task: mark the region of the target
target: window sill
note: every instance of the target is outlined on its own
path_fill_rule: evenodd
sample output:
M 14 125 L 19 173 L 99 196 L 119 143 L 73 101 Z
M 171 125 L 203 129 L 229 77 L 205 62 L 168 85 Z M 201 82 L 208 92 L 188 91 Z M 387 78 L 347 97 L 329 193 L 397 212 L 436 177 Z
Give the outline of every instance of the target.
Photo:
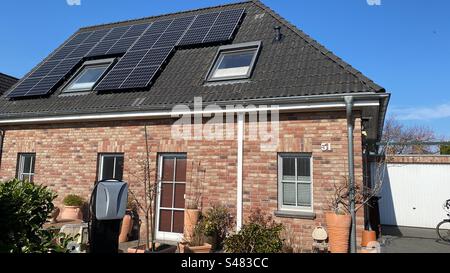
M 313 212 L 292 211 L 287 211 L 279 210 L 274 213 L 276 217 L 288 218 L 305 219 L 309 220 L 313 220 L 316 218 L 316 214 Z

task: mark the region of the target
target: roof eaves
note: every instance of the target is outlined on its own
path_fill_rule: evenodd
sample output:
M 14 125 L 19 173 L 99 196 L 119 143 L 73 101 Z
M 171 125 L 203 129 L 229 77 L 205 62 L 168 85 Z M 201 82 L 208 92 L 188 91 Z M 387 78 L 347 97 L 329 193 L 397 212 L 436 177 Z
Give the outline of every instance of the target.
M 264 10 L 268 13 L 278 21 L 287 27 L 302 38 L 309 44 L 338 65 L 347 71 L 352 74 L 364 84 L 375 92 L 385 92 L 385 89 L 374 82 L 370 79 L 365 76 L 359 71 L 347 63 L 327 49 L 325 47 L 298 28 L 273 10 L 258 0 L 249 0 L 260 8 Z

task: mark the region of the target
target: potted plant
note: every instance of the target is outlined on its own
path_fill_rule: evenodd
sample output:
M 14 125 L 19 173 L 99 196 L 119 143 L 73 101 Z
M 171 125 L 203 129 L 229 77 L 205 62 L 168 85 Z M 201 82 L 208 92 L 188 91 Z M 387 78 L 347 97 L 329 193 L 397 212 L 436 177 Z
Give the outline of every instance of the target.
M 224 240 L 234 225 L 233 217 L 226 206 L 220 205 L 215 204 L 207 211 L 202 220 L 204 224 L 205 235 L 210 236 L 214 250 L 222 249 Z
M 133 200 L 129 199 L 127 205 L 127 209 L 122 221 L 120 234 L 119 235 L 119 243 L 126 242 L 128 241 L 128 237 L 133 227 L 133 219 L 132 214 L 133 216 L 133 211 L 136 209 Z
M 331 212 L 325 213 L 328 235 L 328 239 L 329 251 L 333 253 L 347 253 L 349 250 L 349 241 L 351 225 L 350 196 L 350 186 L 349 179 L 344 176 L 344 182 L 337 185 L 335 184 L 335 190 L 331 202 Z M 355 213 L 366 205 L 380 191 L 383 179 L 383 176 L 379 170 L 377 170 L 377 177 L 374 181 L 372 188 L 364 185 L 355 185 L 353 188 L 355 205 Z M 375 234 L 371 232 L 368 232 L 370 236 Z M 382 161 L 380 167 L 383 168 Z
M 206 242 L 205 231 L 205 226 L 203 221 L 199 221 L 195 226 L 192 234 L 188 240 L 186 237 L 182 243 L 180 243 L 180 252 L 183 253 L 210 253 L 212 248 L 212 245 Z
M 205 174 L 206 170 L 201 168 L 201 162 L 199 162 L 195 169 L 194 167 L 195 163 L 192 161 L 191 176 L 191 181 L 189 198 L 186 203 L 186 207 L 184 213 L 184 236 L 189 240 L 191 236 L 193 236 L 195 226 L 196 226 L 199 220 L 200 214 L 201 187 Z M 194 171 L 197 171 L 196 180 L 193 179 L 193 175 Z
M 73 194 L 69 194 L 64 198 L 63 203 L 64 205 L 63 210 L 61 214 L 60 219 L 67 220 L 82 220 L 83 218 L 82 208 L 85 203 L 85 201 L 80 196 Z
M 284 229 L 284 225 L 273 220 L 272 216 L 263 212 L 258 208 L 252 212 L 250 216 L 246 222 L 238 232 L 227 237 L 224 241 L 224 251 L 227 253 L 281 253 L 283 250 L 283 246 L 285 239 L 282 238 L 282 233 Z

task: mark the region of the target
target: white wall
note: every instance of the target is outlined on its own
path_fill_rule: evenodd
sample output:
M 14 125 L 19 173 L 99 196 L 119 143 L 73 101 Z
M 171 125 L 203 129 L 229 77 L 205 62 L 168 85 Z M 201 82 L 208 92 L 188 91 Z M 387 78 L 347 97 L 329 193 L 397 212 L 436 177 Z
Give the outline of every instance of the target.
M 417 227 L 431 228 L 435 228 L 440 221 L 446 217 L 446 214 L 442 207 L 445 201 L 450 198 L 450 164 L 388 164 L 381 192 L 381 197 L 379 204 L 381 220 L 381 224 L 387 225 Z

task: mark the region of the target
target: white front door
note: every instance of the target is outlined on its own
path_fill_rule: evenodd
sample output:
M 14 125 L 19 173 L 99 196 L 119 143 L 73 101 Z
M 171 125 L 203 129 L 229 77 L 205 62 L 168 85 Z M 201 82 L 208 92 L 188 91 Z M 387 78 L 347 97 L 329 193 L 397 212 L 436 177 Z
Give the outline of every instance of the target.
M 158 170 L 159 186 L 157 202 L 156 227 L 156 239 L 166 241 L 181 241 L 183 237 L 184 223 L 185 194 L 186 188 L 186 154 L 161 154 L 159 158 Z

